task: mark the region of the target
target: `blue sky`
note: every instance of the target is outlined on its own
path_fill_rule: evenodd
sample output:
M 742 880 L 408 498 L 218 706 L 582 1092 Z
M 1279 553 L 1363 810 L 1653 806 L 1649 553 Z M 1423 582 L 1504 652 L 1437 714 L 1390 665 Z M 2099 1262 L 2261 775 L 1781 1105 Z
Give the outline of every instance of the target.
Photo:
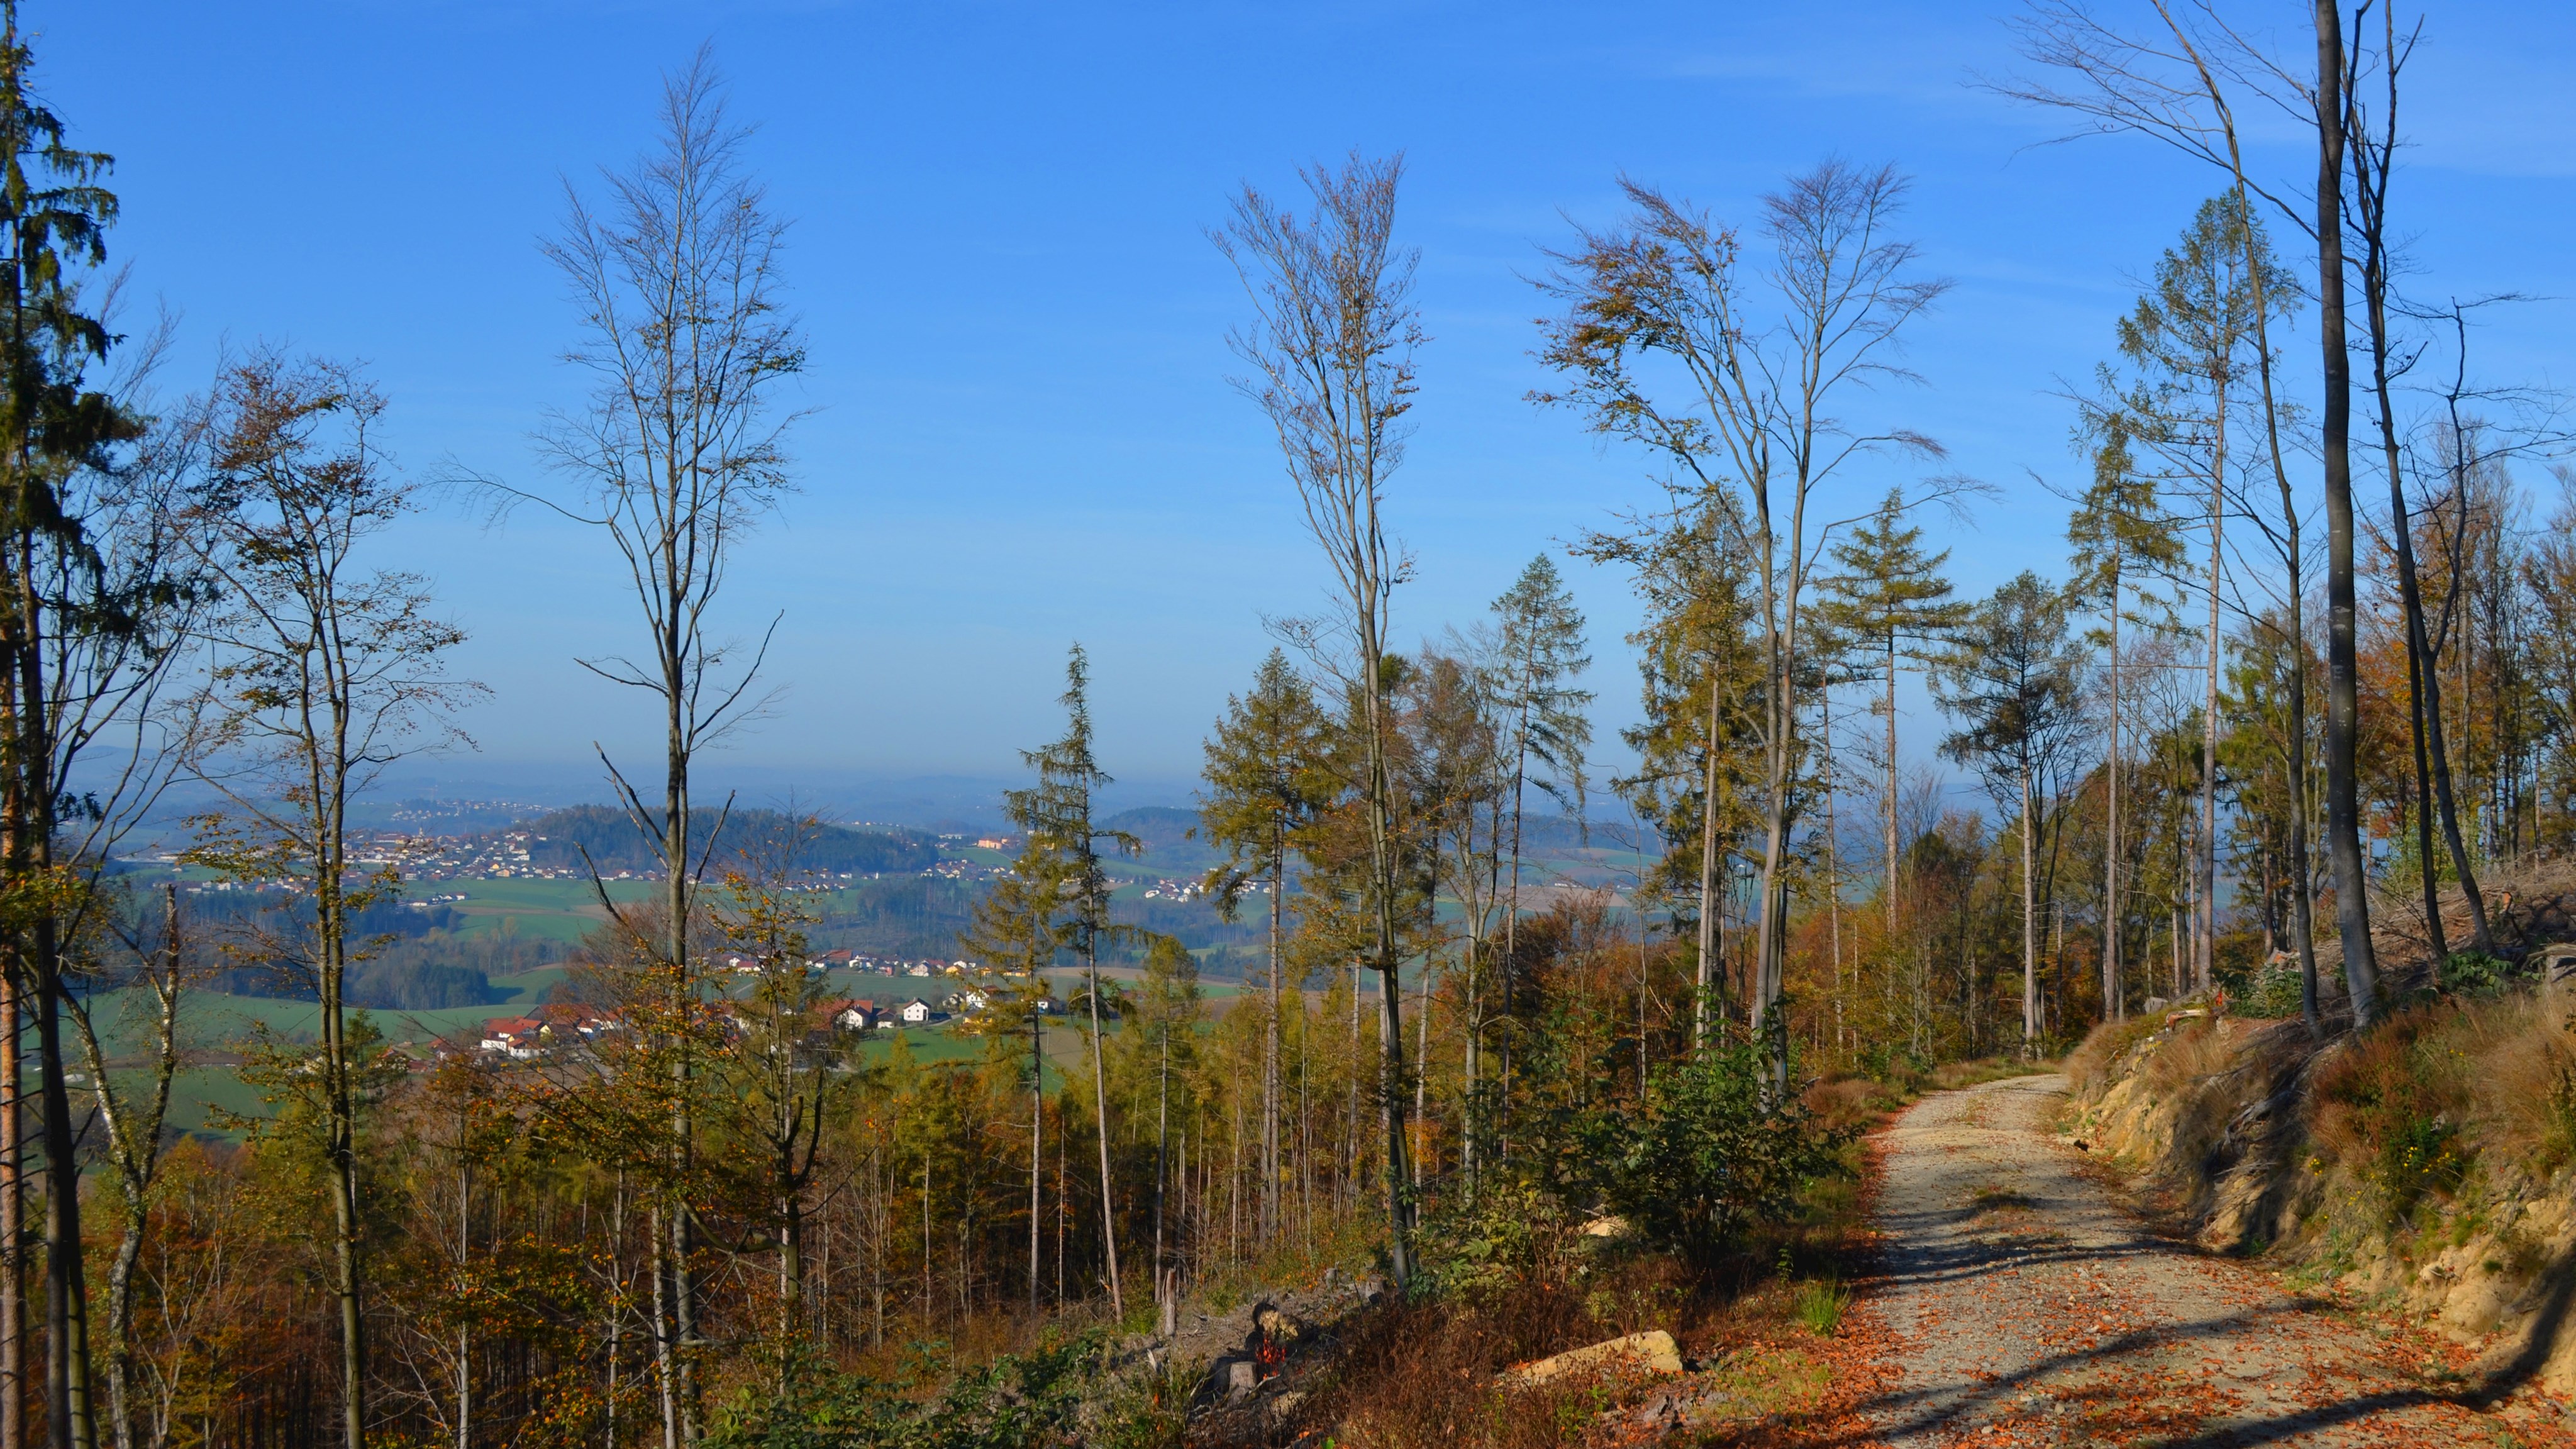
M 1222 5 L 333 3 L 77 5 L 31 0 L 47 91 L 83 144 L 115 153 L 132 292 L 185 314 L 165 387 L 200 387 L 223 346 L 270 342 L 368 363 L 389 395 L 399 459 L 542 482 L 527 435 L 579 382 L 559 362 L 573 315 L 536 246 L 576 187 L 648 144 L 659 74 L 711 38 L 777 211 L 794 219 L 790 275 L 813 351 L 793 445 L 804 492 L 742 551 L 730 611 L 744 633 L 784 611 L 772 672 L 788 688 L 776 714 L 711 765 L 757 785 L 1011 774 L 1017 749 L 1049 737 L 1066 641 L 1091 648 L 1105 763 L 1150 797 L 1184 794 L 1207 724 L 1268 648 L 1261 617 L 1314 608 L 1324 582 L 1259 417 L 1225 383 L 1242 294 L 1203 234 L 1242 182 L 1288 188 L 1298 164 L 1359 148 L 1408 156 L 1403 232 L 1422 251 L 1423 399 L 1392 515 L 1420 566 L 1396 607 L 1404 638 L 1472 620 L 1531 556 L 1651 497 L 1646 464 L 1529 405 L 1539 249 L 1612 216 L 1623 171 L 1740 218 L 1778 178 L 1833 153 L 1914 174 L 1913 232 L 1956 289 L 1914 338 L 1910 360 L 1929 382 L 1855 410 L 1941 438 L 1955 466 L 2000 488 L 1969 531 L 1940 526 L 1964 589 L 2061 564 L 2063 507 L 2030 478 L 2073 471 L 2059 382 L 2088 373 L 2141 276 L 2216 178 L 2133 138 L 2044 146 L 2061 124 L 1966 84 L 2014 64 L 2003 4 Z M 2441 6 L 2418 64 L 2405 189 L 2420 292 L 2576 294 L 2568 245 L 2576 122 L 2562 95 L 2576 9 L 2533 3 Z M 527 513 L 494 530 L 462 505 L 438 508 L 386 542 L 386 562 L 427 571 L 474 638 L 459 664 L 495 692 L 466 722 L 483 754 L 437 767 L 455 780 L 587 782 L 591 740 L 633 757 L 653 748 L 648 710 L 572 666 L 637 634 L 602 541 Z M 1594 626 L 1603 736 L 1634 716 L 1623 581 L 1569 565 Z M 2565 302 L 2523 305 L 2481 338 L 2484 371 L 2529 381 L 2564 372 Z M 1909 475 L 1889 464 L 1852 475 L 1864 498 Z M 2262 139 L 2263 164 L 2299 164 L 2285 130 Z M 2236 8 L 2296 26 L 2301 5 Z

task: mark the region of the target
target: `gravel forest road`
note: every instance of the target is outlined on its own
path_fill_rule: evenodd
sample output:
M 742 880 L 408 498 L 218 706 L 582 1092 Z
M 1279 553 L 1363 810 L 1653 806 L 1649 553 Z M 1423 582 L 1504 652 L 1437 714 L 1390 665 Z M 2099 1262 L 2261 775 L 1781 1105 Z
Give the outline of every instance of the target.
M 2419 1375 L 2424 1343 L 2375 1330 L 2357 1316 L 2285 1292 L 2273 1276 L 2246 1264 L 2204 1256 L 2154 1233 L 2082 1169 L 2082 1158 L 2052 1134 L 2051 1118 L 2067 1087 L 2063 1077 L 2036 1075 L 1930 1096 L 1906 1111 L 1885 1134 L 1877 1212 L 1883 1252 L 1872 1304 L 1895 1339 L 1896 1381 L 1871 1411 L 1884 1442 L 1904 1446 L 2101 1444 L 2435 1446 L 2567 1442 L 2563 1422 L 2545 1402 L 2525 1399 L 2499 1414 L 2452 1401 L 2458 1390 Z

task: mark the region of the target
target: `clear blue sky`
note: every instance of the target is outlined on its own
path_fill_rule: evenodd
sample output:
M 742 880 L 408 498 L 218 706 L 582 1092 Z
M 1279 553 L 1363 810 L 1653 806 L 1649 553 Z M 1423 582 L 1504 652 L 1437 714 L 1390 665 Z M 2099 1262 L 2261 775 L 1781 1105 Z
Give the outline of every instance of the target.
M 49 93 L 82 144 L 114 152 L 134 292 L 186 315 L 167 386 L 199 387 L 224 343 L 272 342 L 368 362 L 391 397 L 399 458 L 539 480 L 526 434 L 578 384 L 558 362 L 573 316 L 536 246 L 576 186 L 647 145 L 659 73 L 711 38 L 778 211 L 795 219 L 791 276 L 813 349 L 794 446 L 804 493 L 742 552 L 730 615 L 745 632 L 786 611 L 772 672 L 789 693 L 721 766 L 766 782 L 1014 772 L 1015 749 L 1049 737 L 1065 642 L 1091 647 L 1105 763 L 1153 795 L 1183 793 L 1207 724 L 1267 648 L 1260 617 L 1315 607 L 1324 581 L 1258 416 L 1228 388 L 1224 334 L 1244 302 L 1203 232 L 1243 180 L 1285 189 L 1297 164 L 1359 148 L 1408 154 L 1403 231 L 1423 251 L 1424 397 L 1393 514 L 1421 569 L 1396 606 L 1407 639 L 1472 619 L 1531 556 L 1650 496 L 1642 459 L 1596 447 L 1568 417 L 1528 406 L 1538 248 L 1611 216 L 1622 171 L 1740 217 L 1779 176 L 1833 153 L 1910 170 L 1927 263 L 1959 284 L 1911 352 L 1930 385 L 1868 406 L 1949 444 L 1953 464 L 2002 488 L 1971 532 L 1949 532 L 1964 588 L 2060 566 L 2062 510 L 2028 475 L 2072 473 L 2058 380 L 2087 373 L 2141 275 L 2216 180 L 2138 139 L 2041 146 L 2061 125 L 1965 84 L 2013 62 L 2001 4 L 1060 4 L 28 3 Z M 2490 3 L 2436 6 L 2415 89 L 2405 194 L 2424 292 L 2570 294 L 2576 116 L 2564 101 L 2576 6 Z M 571 665 L 637 635 L 602 541 L 525 514 L 496 532 L 455 506 L 408 526 L 386 560 L 426 571 L 475 637 L 461 664 L 496 692 L 468 721 L 492 776 L 558 766 L 583 790 L 592 738 L 633 757 L 654 747 L 646 709 Z M 1635 714 L 1622 581 L 1569 565 L 1595 626 L 1603 735 Z M 2566 304 L 2530 305 L 2483 339 L 2489 372 L 2529 380 L 2563 370 Z M 1851 489 L 1872 497 L 1900 474 L 1863 469 Z M 2303 5 L 2235 6 L 2297 26 Z

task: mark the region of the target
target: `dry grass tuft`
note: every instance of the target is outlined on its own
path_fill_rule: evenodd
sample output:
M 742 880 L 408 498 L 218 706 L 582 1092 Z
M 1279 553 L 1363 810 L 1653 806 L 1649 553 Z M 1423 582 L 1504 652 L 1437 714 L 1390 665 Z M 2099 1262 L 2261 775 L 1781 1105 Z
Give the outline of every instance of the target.
M 1883 1115 L 1904 1105 L 1909 1095 L 1896 1086 L 1866 1077 L 1847 1077 L 1814 1083 L 1804 1091 L 1803 1102 L 1827 1131 L 1846 1132 L 1867 1128 Z
M 2097 1025 L 2066 1059 L 2064 1070 L 2078 1094 L 2090 1095 L 2105 1087 L 2120 1057 L 2167 1024 L 2167 1013 L 2160 1010 Z
M 2227 1073 L 2237 1064 L 2237 1045 L 2222 1024 L 2205 1018 L 2181 1022 L 2144 1063 L 2142 1073 L 2152 1093 L 2161 1098 L 2199 1091 L 2212 1079 Z
M 2352 1170 L 2377 1190 L 2389 1221 L 2403 1220 L 2428 1193 L 2447 1192 L 2459 1185 L 2470 1160 L 2469 1145 L 2459 1139 L 2474 1103 L 2471 1045 L 2479 1034 L 2470 1013 L 2443 1001 L 2398 1012 L 2325 1063 L 2314 1084 L 2311 1137 L 2324 1155 Z
M 2481 1152 L 2528 1165 L 2535 1176 L 2544 1178 L 2576 1157 L 2576 1038 L 2533 996 L 2516 994 L 2498 1002 L 2482 1004 L 2467 1014 L 2477 1022 L 2473 1075 L 2479 1087 L 2472 1123 Z

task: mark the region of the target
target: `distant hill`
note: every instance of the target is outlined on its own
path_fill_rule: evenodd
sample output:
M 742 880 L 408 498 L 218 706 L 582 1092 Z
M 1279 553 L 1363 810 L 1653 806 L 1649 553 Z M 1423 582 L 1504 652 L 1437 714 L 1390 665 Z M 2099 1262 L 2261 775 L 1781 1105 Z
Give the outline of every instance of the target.
M 1125 810 L 1100 822 L 1106 828 L 1123 831 L 1137 838 L 1146 849 L 1140 863 L 1154 869 L 1176 871 L 1193 870 L 1215 862 L 1217 854 L 1204 839 L 1191 839 L 1188 834 L 1201 826 L 1201 817 L 1196 810 L 1159 806 L 1151 806 Z
M 585 862 L 604 872 L 655 872 L 661 863 L 624 812 L 609 806 L 586 805 L 557 810 L 522 823 L 529 836 L 530 866 L 580 869 Z M 939 859 L 935 839 L 917 832 L 862 830 L 823 824 L 810 831 L 797 849 L 793 869 L 838 874 L 918 873 Z M 793 818 L 774 810 L 737 808 L 727 815 L 717 808 L 692 809 L 692 860 L 707 858 L 711 872 L 719 872 L 749 855 L 757 858 L 789 834 Z M 709 855 L 709 835 L 723 815 L 723 833 Z

